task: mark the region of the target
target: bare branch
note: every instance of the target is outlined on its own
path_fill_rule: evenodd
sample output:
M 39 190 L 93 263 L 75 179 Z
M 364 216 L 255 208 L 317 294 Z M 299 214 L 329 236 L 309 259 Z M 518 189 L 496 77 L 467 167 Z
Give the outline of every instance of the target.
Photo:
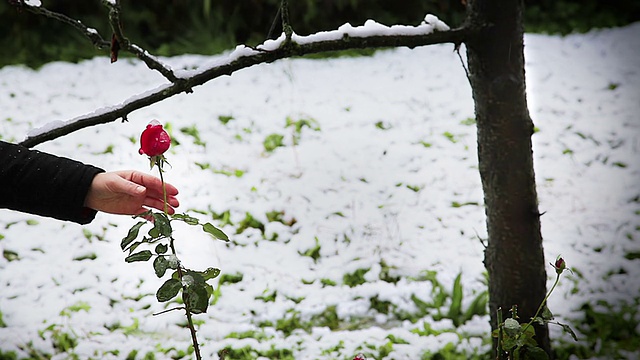
M 228 56 L 228 62 L 203 70 L 198 70 L 188 73 L 177 82 L 165 85 L 146 93 L 142 96 L 133 97 L 119 105 L 107 108 L 103 111 L 98 111 L 64 122 L 54 129 L 27 137 L 20 145 L 32 147 L 38 144 L 58 138 L 84 128 L 115 121 L 120 118 L 125 119 L 131 112 L 156 103 L 180 93 L 190 91 L 192 87 L 201 85 L 213 79 L 259 64 L 273 62 L 280 59 L 324 52 L 354 49 L 373 48 L 407 47 L 412 48 L 428 45 L 446 43 L 460 44 L 473 34 L 471 30 L 464 28 L 447 31 L 408 35 L 380 35 L 357 37 L 344 35 L 341 39 L 312 41 L 301 43 L 282 41 L 280 46 L 272 50 L 256 50 L 240 46 Z
M 95 29 L 85 26 L 81 21 L 70 18 L 63 14 L 51 11 L 41 6 L 33 6 L 27 3 L 23 0 L 15 2 L 15 5 L 35 14 L 41 15 L 67 24 L 77 29 L 84 35 L 90 39 L 93 45 L 100 49 L 108 48 L 110 46 L 110 42 L 103 39 L 99 33 Z

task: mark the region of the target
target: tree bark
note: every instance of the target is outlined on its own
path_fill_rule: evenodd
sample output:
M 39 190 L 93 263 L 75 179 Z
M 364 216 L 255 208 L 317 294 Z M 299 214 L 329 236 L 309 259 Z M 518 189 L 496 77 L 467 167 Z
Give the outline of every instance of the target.
M 484 262 L 489 275 L 489 303 L 492 329 L 497 329 L 497 311 L 501 308 L 505 319 L 510 316 L 509 311 L 513 305 L 517 305 L 519 318 L 526 323 L 535 314 L 546 293 L 546 276 L 533 164 L 531 136 L 533 132 L 533 124 L 528 111 L 526 98 L 523 44 L 523 14 L 524 5 L 522 0 L 473 0 L 469 6 L 468 27 L 481 29 L 478 35 L 466 41 L 469 72 L 475 106 L 477 126 L 479 167 L 486 205 L 488 240 Z M 536 340 L 541 348 L 550 354 L 548 327 L 536 325 Z

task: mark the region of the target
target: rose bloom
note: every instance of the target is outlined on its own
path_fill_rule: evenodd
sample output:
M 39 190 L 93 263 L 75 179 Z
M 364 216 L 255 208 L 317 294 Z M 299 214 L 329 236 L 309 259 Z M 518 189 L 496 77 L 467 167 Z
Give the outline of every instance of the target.
M 138 153 L 147 155 L 151 157 L 161 155 L 168 150 L 171 144 L 171 140 L 170 137 L 163 127 L 157 120 L 152 120 L 147 126 L 145 130 L 141 133 L 140 142 L 141 147 Z

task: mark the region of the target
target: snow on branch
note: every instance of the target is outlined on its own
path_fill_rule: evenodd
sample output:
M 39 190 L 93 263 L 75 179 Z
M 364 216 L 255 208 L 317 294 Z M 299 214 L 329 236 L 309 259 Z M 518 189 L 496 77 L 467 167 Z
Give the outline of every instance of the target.
M 156 103 L 182 92 L 191 92 L 192 88 L 224 75 L 230 75 L 235 72 L 256 65 L 291 57 L 333 51 L 368 48 L 413 47 L 445 43 L 452 43 L 457 47 L 472 35 L 472 31 L 466 28 L 462 28 L 450 30 L 446 24 L 432 15 L 427 15 L 422 23 L 417 26 L 396 25 L 389 27 L 370 20 L 362 26 L 356 27 L 346 24 L 335 30 L 302 36 L 292 33 L 290 41 L 284 33 L 277 40 L 269 40 L 255 48 L 240 45 L 226 57 L 205 65 L 199 69 L 176 71 L 175 75 L 178 80 L 132 97 L 117 105 L 97 110 L 91 113 L 66 121 L 56 121 L 31 131 L 21 145 L 29 147 L 58 138 L 84 128 L 115 121 L 121 117 L 124 121 L 131 112 Z

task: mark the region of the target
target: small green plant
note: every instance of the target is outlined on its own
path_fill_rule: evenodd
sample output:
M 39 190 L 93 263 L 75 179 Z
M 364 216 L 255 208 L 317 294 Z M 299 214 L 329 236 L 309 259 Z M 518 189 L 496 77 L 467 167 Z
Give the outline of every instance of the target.
M 256 350 L 249 346 L 237 349 L 229 346 L 218 352 L 218 355 L 221 360 L 253 360 L 258 358 L 262 358 L 286 360 L 295 360 L 292 349 L 278 348 L 274 345 L 271 345 L 270 349 L 262 351 Z
M 194 140 L 194 144 L 197 145 L 205 147 L 206 143 L 202 141 L 200 137 L 199 130 L 193 125 L 194 126 L 180 128 L 180 130 L 183 134 L 191 136 Z
M 379 264 L 380 264 L 381 270 L 380 269 L 379 279 L 385 282 L 396 284 L 400 281 L 400 276 L 392 276 L 391 274 L 391 270 L 395 268 L 390 266 L 382 259 Z
M 534 323 L 541 325 L 554 324 L 561 326 L 563 330 L 571 335 L 576 342 L 577 338 L 570 326 L 557 322 L 553 322 L 554 317 L 546 305 L 549 297 L 557 286 L 561 275 L 567 269 L 566 264 L 563 258 L 558 256 L 553 266 L 556 272 L 556 278 L 553 285 L 539 306 L 534 316 L 527 323 L 522 324 L 518 321 L 517 306 L 513 306 L 511 310 L 511 317 L 502 321 L 502 314 L 501 309 L 498 309 L 498 328 L 492 332 L 492 336 L 498 338 L 496 352 L 499 360 L 530 360 L 549 359 L 548 354 L 541 348 L 538 345 L 534 338 L 535 334 L 533 326 Z
M 458 274 L 454 281 L 451 291 L 447 291 L 443 285 L 436 279 L 436 272 L 432 271 L 426 271 L 416 280 L 432 282 L 431 299 L 427 300 L 421 299 L 414 294 L 410 298 L 418 310 L 417 313 L 399 313 L 398 318 L 405 320 L 409 320 L 415 322 L 424 317 L 425 315 L 430 314 L 434 320 L 450 319 L 456 327 L 461 325 L 472 319 L 476 315 L 487 315 L 488 294 L 487 289 L 477 293 L 467 308 L 465 310 L 462 306 L 463 295 L 462 274 Z M 425 333 L 422 329 L 415 329 L 415 333 L 424 333 L 428 335 L 430 328 L 428 328 Z
M 261 300 L 264 302 L 275 302 L 277 296 L 277 292 L 276 290 L 269 292 L 268 288 L 267 290 L 266 288 L 261 295 L 255 297 L 256 300 Z
M 343 277 L 343 283 L 349 287 L 353 287 L 364 284 L 366 281 L 364 277 L 364 275 L 371 269 L 369 268 L 362 268 L 358 269 L 352 273 L 345 274 Z
M 220 277 L 219 281 L 219 285 L 228 284 L 234 284 L 242 281 L 243 279 L 243 274 L 241 273 L 235 273 L 233 274 L 222 274 Z
M 3 258 L 10 262 L 12 261 L 19 260 L 20 258 L 17 252 L 10 250 L 4 249 L 3 252 Z
M 284 143 L 283 142 L 284 136 L 280 134 L 274 133 L 269 135 L 268 135 L 263 142 L 263 144 L 264 148 L 267 153 L 271 153 L 272 152 L 279 147 L 284 147 Z
M 476 123 L 476 119 L 474 118 L 469 117 L 461 121 L 460 122 L 461 125 L 465 125 L 469 126 L 477 124 Z
M 59 326 L 61 325 L 53 324 L 42 330 L 38 331 L 40 337 L 45 341 L 47 333 L 49 335 L 52 342 L 53 347 L 57 352 L 62 353 L 69 353 L 73 354 L 75 348 L 78 344 L 77 337 L 73 334 L 65 331 Z
M 388 130 L 392 128 L 392 126 L 390 123 L 382 121 L 378 121 L 375 123 L 375 127 L 378 129 L 383 130 Z
M 323 287 L 330 286 L 337 286 L 337 282 L 334 281 L 330 279 L 326 278 L 322 278 L 320 281 L 323 286 Z
M 91 307 L 88 303 L 83 301 L 80 301 L 75 304 L 67 307 L 60 312 L 60 316 L 71 317 L 71 314 L 74 313 L 81 311 L 90 312 L 88 311 L 92 308 Z
M 575 319 L 576 327 L 582 335 L 580 342 L 568 342 L 554 348 L 556 359 L 568 358 L 572 355 L 580 359 L 595 358 L 620 359 L 629 358 L 629 354 L 636 354 L 640 341 L 640 331 L 637 320 L 640 313 L 640 298 L 628 299 L 612 305 L 606 300 L 591 301 L 582 305 L 580 309 L 582 313 L 581 318 Z
M 220 115 L 219 117 L 218 115 L 218 119 L 223 125 L 227 125 L 230 121 L 234 119 L 234 117 L 229 115 Z
M 458 141 L 458 140 L 455 135 L 447 131 L 448 132 L 444 132 L 442 135 L 446 138 L 451 142 L 453 143 L 457 143 Z
M 291 117 L 287 117 L 285 127 L 291 127 L 293 132 L 293 144 L 298 145 L 300 141 L 301 137 L 302 129 L 306 127 L 314 131 L 320 131 L 320 127 L 318 122 L 312 118 L 305 118 L 294 121 Z
M 470 353 L 464 350 L 460 350 L 459 347 L 455 343 L 449 342 L 442 348 L 435 352 L 427 351 L 422 354 L 420 360 L 434 360 L 438 359 L 455 360 L 484 360 L 490 358 L 490 354 L 479 354 L 475 352 Z
M 312 247 L 308 249 L 303 252 L 299 251 L 297 252 L 302 256 L 307 256 L 312 258 L 315 264 L 317 262 L 320 257 L 320 253 L 321 247 L 319 240 L 316 236 L 315 238 L 315 246 Z
M 456 327 L 460 326 L 471 319 L 475 315 L 484 315 L 487 313 L 488 293 L 486 290 L 479 293 L 473 300 L 465 312 L 462 307 L 463 291 L 463 287 L 461 281 L 461 274 L 460 272 L 454 281 L 454 283 L 451 295 L 451 304 L 446 316 L 447 318 L 451 319 Z
M 383 359 L 390 355 L 393 351 L 394 342 L 390 340 L 383 344 L 384 345 L 377 346 L 374 344 L 366 343 L 355 350 L 363 351 L 357 355 L 352 359 L 356 360 L 377 359 Z
M 5 352 L 0 349 L 0 360 L 18 360 L 18 356 L 16 352 L 15 351 L 11 351 Z
M 241 234 L 246 230 L 250 228 L 258 229 L 264 235 L 265 230 L 265 226 L 262 222 L 258 220 L 250 213 L 246 211 L 245 218 L 240 221 L 236 229 L 236 234 Z
M 272 339 L 273 337 L 272 335 L 268 335 L 263 331 L 257 332 L 259 331 L 249 330 L 250 331 L 240 332 L 242 333 L 233 332 L 226 336 L 225 338 L 241 339 L 254 339 L 260 341 Z

